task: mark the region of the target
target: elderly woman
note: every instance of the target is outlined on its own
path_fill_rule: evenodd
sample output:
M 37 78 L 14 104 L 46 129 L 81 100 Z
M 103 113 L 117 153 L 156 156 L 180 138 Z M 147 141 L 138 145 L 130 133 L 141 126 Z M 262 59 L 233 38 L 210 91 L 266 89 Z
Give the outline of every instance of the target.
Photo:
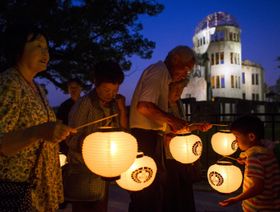
M 81 148 L 83 140 L 86 136 L 103 126 L 109 126 L 114 127 L 127 128 L 127 117 L 124 96 L 118 94 L 119 86 L 123 81 L 124 75 L 120 67 L 117 63 L 111 61 L 99 62 L 95 67 L 93 82 L 95 86 L 89 93 L 81 98 L 73 107 L 70 113 L 69 120 L 69 125 L 74 127 L 118 113 L 120 115 L 113 118 L 81 129 L 76 135 L 67 140 L 67 143 L 69 147 L 68 157 L 69 163 L 64 176 L 64 180 L 65 195 L 66 199 L 72 202 L 72 207 L 73 211 L 96 211 L 100 212 L 107 211 L 108 197 L 108 183 L 104 181 L 101 177 L 90 172 L 84 163 L 81 152 Z
M 11 67 L 0 75 L 0 162 L 0 181 L 5 182 L 25 182 L 29 180 L 31 175 L 35 174 L 33 179 L 36 179 L 36 187 L 32 188 L 31 194 L 33 210 L 40 211 L 54 211 L 58 208 L 58 204 L 63 201 L 62 179 L 59 161 L 58 142 L 64 139 L 71 133 L 77 131 L 56 121 L 55 115 L 48 103 L 43 89 L 33 80 L 36 74 L 46 69 L 49 59 L 48 46 L 46 38 L 39 30 L 31 26 L 23 25 L 15 25 L 7 28 L 5 36 L 5 52 L 10 66 Z M 15 211 L 19 209 L 5 208 L 6 210 Z M 38 155 L 38 148 L 40 153 Z

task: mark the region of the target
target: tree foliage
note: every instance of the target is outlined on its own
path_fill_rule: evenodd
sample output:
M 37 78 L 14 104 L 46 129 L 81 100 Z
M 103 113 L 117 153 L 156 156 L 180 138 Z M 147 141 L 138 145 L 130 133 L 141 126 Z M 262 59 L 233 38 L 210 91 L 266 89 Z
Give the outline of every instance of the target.
M 51 61 L 50 61 L 47 72 L 43 72 L 40 76 L 46 78 L 65 91 L 65 81 L 72 77 L 79 77 L 84 83 L 88 83 L 92 68 L 96 62 L 107 59 L 113 59 L 120 63 L 124 70 L 129 70 L 131 66 L 130 56 L 136 55 L 142 58 L 146 59 L 151 57 L 156 43 L 145 38 L 140 34 L 143 27 L 139 20 L 139 15 L 145 15 L 154 16 L 160 13 L 163 9 L 163 5 L 159 4 L 152 0 L 82 0 L 78 1 L 64 0 L 42 0 L 38 1 L 30 0 L 1 0 L 0 5 L 0 30 L 3 32 L 8 24 L 20 21 L 23 22 L 31 22 L 39 26 L 46 32 L 49 41 Z M 5 59 L 1 57 L 2 64 Z

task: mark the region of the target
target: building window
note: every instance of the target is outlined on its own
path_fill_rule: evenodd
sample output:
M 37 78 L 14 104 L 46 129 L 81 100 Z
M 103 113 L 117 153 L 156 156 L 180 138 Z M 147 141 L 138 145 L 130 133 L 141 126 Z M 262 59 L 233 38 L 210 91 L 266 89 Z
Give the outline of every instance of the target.
M 233 63 L 233 53 L 231 51 L 230 56 L 230 61 L 232 65 Z
M 224 64 L 224 52 L 220 52 L 220 60 L 221 64 Z
M 213 75 L 211 78 L 211 84 L 212 88 L 215 88 L 215 77 Z
M 257 102 L 258 100 L 259 102 L 259 94 L 255 94 Z
M 218 76 L 216 76 L 216 88 L 220 88 L 220 77 Z
M 212 52 L 211 57 L 211 65 L 214 65 L 214 54 Z
M 255 94 L 253 92 L 252 97 L 253 102 L 255 99 Z
M 231 32 L 229 32 L 229 40 L 232 41 L 233 39 L 233 33 Z
M 255 76 L 256 75 L 252 74 L 252 85 L 256 84 L 255 83 Z
M 246 94 L 244 93 L 242 93 L 242 97 L 245 101 L 246 97 Z
M 234 64 L 237 64 L 237 53 L 234 53 Z
M 255 74 L 255 77 L 256 85 L 260 84 L 259 83 L 259 75 L 257 74 Z
M 235 88 L 238 88 L 238 83 L 237 76 L 235 76 Z
M 234 88 L 234 77 L 235 76 L 231 75 L 231 88 Z
M 215 53 L 216 64 L 219 64 L 219 53 Z
M 246 73 L 242 72 L 242 84 L 245 84 L 245 74 Z
M 223 74 L 221 77 L 221 88 L 225 88 L 225 79 Z

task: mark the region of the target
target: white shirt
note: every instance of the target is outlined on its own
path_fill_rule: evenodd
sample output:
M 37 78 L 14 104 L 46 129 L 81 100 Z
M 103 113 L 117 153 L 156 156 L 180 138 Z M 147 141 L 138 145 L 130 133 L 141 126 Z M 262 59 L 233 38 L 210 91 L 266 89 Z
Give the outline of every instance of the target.
M 132 98 L 130 109 L 130 128 L 139 128 L 151 130 L 160 130 L 163 126 L 158 124 L 153 120 L 149 119 L 144 116 L 137 111 L 137 106 L 138 102 L 143 101 L 154 103 L 157 106 L 163 111 L 168 112 L 168 100 L 169 84 L 172 80 L 168 70 L 164 62 L 160 61 L 145 69 L 137 85 Z

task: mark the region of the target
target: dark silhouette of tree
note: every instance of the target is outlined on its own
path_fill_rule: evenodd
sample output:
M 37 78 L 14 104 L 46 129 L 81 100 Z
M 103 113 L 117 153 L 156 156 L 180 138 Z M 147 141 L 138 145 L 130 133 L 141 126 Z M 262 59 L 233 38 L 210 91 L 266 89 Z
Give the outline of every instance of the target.
M 16 22 L 31 23 L 38 25 L 46 32 L 49 42 L 51 60 L 47 71 L 40 74 L 40 76 L 48 79 L 56 86 L 66 91 L 65 83 L 69 78 L 78 77 L 87 85 L 90 78 L 90 73 L 95 63 L 102 60 L 113 59 L 120 63 L 124 70 L 129 70 L 131 66 L 130 56 L 136 55 L 144 59 L 151 58 L 156 43 L 145 38 L 140 33 L 143 27 L 139 20 L 139 15 L 145 15 L 154 16 L 160 13 L 163 9 L 163 5 L 159 4 L 152 0 L 82 0 L 78 1 L 64 0 L 1 0 L 0 5 L 0 31 L 3 32 L 8 24 Z M 5 64 L 5 58 L 1 57 L 0 64 Z

